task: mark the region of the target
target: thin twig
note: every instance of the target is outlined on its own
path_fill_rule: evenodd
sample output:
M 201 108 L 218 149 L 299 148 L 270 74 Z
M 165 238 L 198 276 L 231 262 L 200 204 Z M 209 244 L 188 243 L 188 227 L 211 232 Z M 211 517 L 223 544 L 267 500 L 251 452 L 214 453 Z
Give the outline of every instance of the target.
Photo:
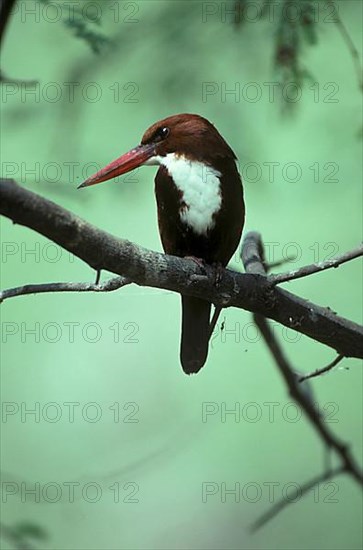
M 310 373 L 306 375 L 301 376 L 298 380 L 299 383 L 301 383 L 312 378 L 319 376 L 329 371 L 335 367 L 337 365 L 344 359 L 344 355 L 338 355 L 333 361 L 323 368 L 317 369 L 313 372 Z
M 327 4 L 333 6 L 336 17 L 335 22 L 349 50 L 352 57 L 356 72 L 359 87 L 363 92 L 363 74 L 360 59 L 359 53 L 347 29 L 339 15 L 335 4 L 332 0 L 328 0 Z
M 272 268 L 279 267 L 290 262 L 295 261 L 296 261 L 296 256 L 295 256 L 290 255 L 285 258 L 282 258 L 273 262 L 267 264 L 268 270 L 271 270 Z
M 336 268 L 345 263 L 361 256 L 363 256 L 363 245 L 361 245 L 352 250 L 328 260 L 318 263 L 311 264 L 290 272 L 274 275 L 270 275 L 268 278 L 270 282 L 274 285 L 300 278 L 332 268 Z
M 253 523 L 250 528 L 251 532 L 255 532 L 275 517 L 286 507 L 296 502 L 285 497 L 279 500 Z M 330 479 L 339 475 L 344 472 L 344 467 L 341 466 L 333 470 L 328 470 L 322 474 L 308 481 L 299 487 L 299 492 L 298 494 L 299 500 L 318 485 Z
M 30 284 L 0 291 L 0 303 L 6 299 L 29 294 L 35 294 L 53 292 L 108 292 L 116 290 L 131 283 L 132 282 L 124 277 L 115 277 L 101 284 L 91 283 L 72 283 L 74 282 L 56 283 Z

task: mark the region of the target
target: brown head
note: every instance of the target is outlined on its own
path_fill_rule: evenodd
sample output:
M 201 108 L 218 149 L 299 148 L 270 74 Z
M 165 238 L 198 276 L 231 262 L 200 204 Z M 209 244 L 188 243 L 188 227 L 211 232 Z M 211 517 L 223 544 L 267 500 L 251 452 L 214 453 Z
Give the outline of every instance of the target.
M 236 158 L 232 150 L 217 130 L 207 119 L 195 114 L 178 114 L 166 118 L 152 125 L 144 134 L 140 144 L 105 167 L 82 183 L 79 188 L 90 186 L 113 178 L 130 171 L 144 164 L 159 164 L 153 161 L 153 157 L 163 157 L 170 153 L 175 153 L 191 159 L 213 165 L 219 158 Z

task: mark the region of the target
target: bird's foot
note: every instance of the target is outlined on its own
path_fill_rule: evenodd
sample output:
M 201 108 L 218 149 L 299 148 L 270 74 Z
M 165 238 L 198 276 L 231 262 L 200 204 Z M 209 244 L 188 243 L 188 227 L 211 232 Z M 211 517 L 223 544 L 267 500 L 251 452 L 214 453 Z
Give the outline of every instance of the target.
M 198 265 L 199 268 L 204 272 L 206 272 L 205 265 L 206 267 L 206 263 L 204 259 L 196 257 L 197 256 L 186 256 L 183 258 L 190 260 L 191 260 Z
M 214 285 L 218 288 L 220 284 L 225 268 L 220 262 L 216 262 L 212 264 L 215 269 L 215 274 Z

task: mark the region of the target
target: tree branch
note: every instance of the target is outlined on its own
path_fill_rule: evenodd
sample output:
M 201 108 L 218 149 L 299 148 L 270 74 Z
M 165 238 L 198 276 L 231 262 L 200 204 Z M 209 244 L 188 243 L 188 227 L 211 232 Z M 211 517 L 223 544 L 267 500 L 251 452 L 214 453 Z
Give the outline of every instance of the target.
M 332 268 L 336 268 L 346 262 L 350 261 L 363 255 L 363 244 L 354 249 L 331 259 L 318 263 L 312 264 L 290 272 L 269 276 L 269 280 L 274 284 L 278 284 L 300 278 Z
M 335 367 L 337 365 L 344 359 L 344 355 L 338 355 L 335 359 L 326 366 L 322 368 L 318 369 L 311 373 L 306 375 L 301 376 L 298 380 L 299 384 L 314 377 L 320 376 L 321 375 L 329 371 Z
M 334 1 L 332 0 L 327 0 L 327 4 L 333 6 L 334 12 L 336 16 L 335 23 L 345 42 L 352 58 L 357 77 L 358 85 L 361 91 L 363 91 L 363 79 L 362 68 L 359 53 L 347 29 L 335 8 Z
M 131 281 L 123 277 L 118 276 L 107 281 L 101 284 L 95 283 L 72 283 L 74 282 L 56 283 L 30 284 L 0 291 L 0 303 L 6 299 L 18 296 L 33 294 L 53 292 L 108 292 L 116 290 L 131 283 Z
M 341 467 L 331 472 L 329 467 L 324 474 L 309 481 L 303 487 L 303 495 L 321 481 L 343 472 L 347 473 L 359 484 L 363 486 L 363 474 L 351 454 L 347 444 L 336 437 L 326 424 L 314 405 L 309 392 L 299 383 L 304 378 L 297 375 L 287 358 L 282 348 L 264 316 L 254 313 L 254 320 L 260 331 L 284 379 L 291 396 L 303 410 L 329 450 L 334 450 L 339 457 L 341 463 Z M 256 233 L 250 233 L 242 248 L 242 258 L 246 271 L 260 274 L 266 271 L 263 253 L 263 247 L 260 235 Z M 252 528 L 255 530 L 263 525 L 291 502 L 280 501 L 276 505 L 257 520 Z M 334 363 L 337 364 L 337 358 Z
M 253 523 L 250 528 L 251 532 L 255 532 L 275 517 L 286 507 L 294 503 L 295 502 L 286 498 L 282 498 L 277 502 L 266 512 L 258 518 L 258 520 Z M 339 467 L 335 469 L 325 472 L 321 475 L 314 478 L 308 481 L 299 488 L 300 490 L 298 495 L 299 499 L 307 494 L 311 490 L 318 485 L 344 472 L 344 467 Z
M 328 308 L 321 307 L 273 285 L 264 274 L 248 273 L 243 274 L 228 270 L 220 270 L 217 285 L 214 267 L 206 265 L 201 269 L 194 261 L 147 250 L 127 240 L 117 238 L 95 227 L 56 204 L 18 185 L 12 180 L 0 179 L 0 213 L 17 223 L 28 227 L 47 237 L 84 261 L 97 271 L 106 270 L 121 276 L 141 286 L 155 287 L 206 299 L 218 306 L 242 308 L 274 320 L 336 350 L 338 354 L 348 357 L 363 357 L 363 328 L 355 323 L 338 316 Z

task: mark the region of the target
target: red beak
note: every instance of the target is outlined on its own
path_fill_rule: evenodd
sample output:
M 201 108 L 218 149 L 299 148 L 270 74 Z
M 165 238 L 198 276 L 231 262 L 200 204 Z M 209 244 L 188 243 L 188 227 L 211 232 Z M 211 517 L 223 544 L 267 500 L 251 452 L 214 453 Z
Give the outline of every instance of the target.
M 81 188 L 100 183 L 131 171 L 145 163 L 150 158 L 155 155 L 155 144 L 143 144 L 145 145 L 140 145 L 123 155 L 90 177 L 77 187 Z

